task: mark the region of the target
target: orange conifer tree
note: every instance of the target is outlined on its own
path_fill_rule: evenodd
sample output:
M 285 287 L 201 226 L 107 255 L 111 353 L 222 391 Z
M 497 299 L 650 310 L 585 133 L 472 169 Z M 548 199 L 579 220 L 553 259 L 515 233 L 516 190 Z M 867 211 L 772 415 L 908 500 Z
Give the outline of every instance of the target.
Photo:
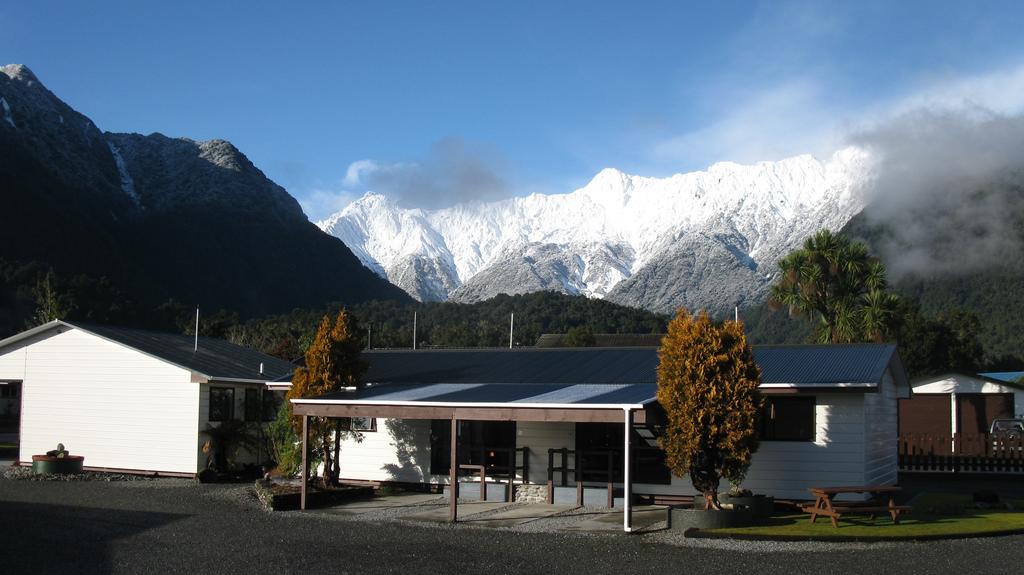
M 667 415 L 668 423 L 660 444 L 666 453 L 666 464 L 677 477 L 689 476 L 693 484 L 704 496 L 708 509 L 720 509 L 717 492 L 722 477 L 736 484 L 741 483 L 749 467 L 751 456 L 758 448 L 757 421 L 762 403 L 758 389 L 760 373 L 744 334 L 742 323 L 728 321 L 716 327 L 704 312 L 695 318 L 681 308 L 671 323 L 659 349 L 658 384 L 657 398 Z
M 358 387 L 368 366 L 360 358 L 361 344 L 355 336 L 354 321 L 343 309 L 333 321 L 326 315 L 322 319 L 313 342 L 305 353 L 305 367 L 298 369 L 293 375 L 292 386 L 288 392 L 287 399 L 310 397 L 341 391 L 347 387 Z M 325 485 L 333 484 L 337 480 L 332 443 L 335 435 L 341 431 L 338 425 L 329 418 L 311 417 L 309 422 L 311 443 L 321 455 L 324 469 L 322 479 Z M 292 416 L 292 425 L 301 437 L 301 422 L 299 418 Z

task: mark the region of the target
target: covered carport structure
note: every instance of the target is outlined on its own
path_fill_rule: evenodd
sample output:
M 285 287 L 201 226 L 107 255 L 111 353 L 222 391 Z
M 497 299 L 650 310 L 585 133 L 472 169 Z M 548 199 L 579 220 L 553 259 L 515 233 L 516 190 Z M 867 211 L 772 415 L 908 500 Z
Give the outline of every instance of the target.
M 656 387 L 653 373 L 639 374 L 636 362 L 629 361 L 635 349 L 623 354 L 620 362 L 613 351 L 605 349 L 601 354 L 582 349 L 577 353 L 532 351 L 530 361 L 522 362 L 522 352 L 506 351 L 435 354 L 430 370 L 422 363 L 423 355 L 415 352 L 388 352 L 388 361 L 371 361 L 371 366 L 387 366 L 388 372 L 371 369 L 367 386 L 312 398 L 293 399 L 293 413 L 302 418 L 303 454 L 301 508 L 306 508 L 306 492 L 309 475 L 309 417 L 341 418 L 366 417 L 450 421 L 449 521 L 458 521 L 458 426 L 460 421 L 484 421 L 616 423 L 624 427 L 624 462 L 631 461 L 631 432 L 657 418 Z M 623 465 L 623 530 L 632 531 L 632 471 L 630 465 Z M 563 380 L 565 373 L 573 373 L 572 381 Z M 643 371 L 653 370 L 653 366 L 640 366 Z M 566 360 L 571 362 L 571 369 L 566 369 Z

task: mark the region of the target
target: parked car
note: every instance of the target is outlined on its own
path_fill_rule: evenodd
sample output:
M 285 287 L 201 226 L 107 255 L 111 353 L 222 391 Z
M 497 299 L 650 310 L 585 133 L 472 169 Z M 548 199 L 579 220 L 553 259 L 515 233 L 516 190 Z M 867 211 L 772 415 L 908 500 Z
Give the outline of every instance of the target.
M 993 438 L 1006 439 L 1016 439 L 1024 435 L 1024 419 L 996 419 L 992 421 L 990 428 L 990 434 Z

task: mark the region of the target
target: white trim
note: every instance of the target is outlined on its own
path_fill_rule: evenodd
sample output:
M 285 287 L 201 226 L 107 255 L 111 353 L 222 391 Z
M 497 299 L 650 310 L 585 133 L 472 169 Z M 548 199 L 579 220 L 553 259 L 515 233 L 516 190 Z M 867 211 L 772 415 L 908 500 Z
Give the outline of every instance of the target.
M 878 383 L 873 382 L 869 383 L 861 382 L 856 383 L 850 382 L 848 383 L 812 384 L 778 383 L 763 383 L 759 384 L 758 388 L 789 388 L 812 389 L 822 389 L 847 388 L 867 388 L 878 387 Z
M 271 383 L 271 381 L 265 380 L 259 380 L 240 378 L 214 377 L 209 379 L 209 383 L 225 382 L 226 383 L 247 383 L 263 385 L 267 385 Z
M 624 473 L 623 478 L 623 528 L 624 532 L 628 533 L 633 531 L 632 522 L 632 510 L 631 501 L 632 487 L 631 483 L 632 479 L 631 474 L 631 452 L 632 412 L 629 408 L 624 408 L 624 445 L 623 468 Z
M 289 400 L 295 404 L 351 405 L 386 406 L 435 407 L 504 408 L 567 409 L 605 409 L 628 410 L 644 409 L 646 404 L 653 403 L 655 398 L 639 404 L 569 404 L 514 402 L 450 402 L 416 401 L 358 400 L 310 399 L 300 398 Z

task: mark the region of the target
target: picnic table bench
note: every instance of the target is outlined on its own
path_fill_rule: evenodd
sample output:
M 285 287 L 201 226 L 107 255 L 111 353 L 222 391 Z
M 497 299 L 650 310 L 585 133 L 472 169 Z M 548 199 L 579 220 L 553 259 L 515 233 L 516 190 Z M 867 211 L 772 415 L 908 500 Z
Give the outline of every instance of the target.
M 834 527 L 838 527 L 838 520 L 843 514 L 852 513 L 868 513 L 873 520 L 878 513 L 888 513 L 894 523 L 898 524 L 900 514 L 911 511 L 911 506 L 903 505 L 896 505 L 894 497 L 902 489 L 897 486 L 841 486 L 837 487 L 813 487 L 808 489 L 815 497 L 815 503 L 802 506 L 803 511 L 810 514 L 811 523 L 815 523 L 819 515 L 829 517 Z M 833 502 L 834 496 L 851 493 L 866 493 L 872 496 L 870 501 L 862 502 Z M 888 503 L 883 503 L 882 499 L 888 494 Z

